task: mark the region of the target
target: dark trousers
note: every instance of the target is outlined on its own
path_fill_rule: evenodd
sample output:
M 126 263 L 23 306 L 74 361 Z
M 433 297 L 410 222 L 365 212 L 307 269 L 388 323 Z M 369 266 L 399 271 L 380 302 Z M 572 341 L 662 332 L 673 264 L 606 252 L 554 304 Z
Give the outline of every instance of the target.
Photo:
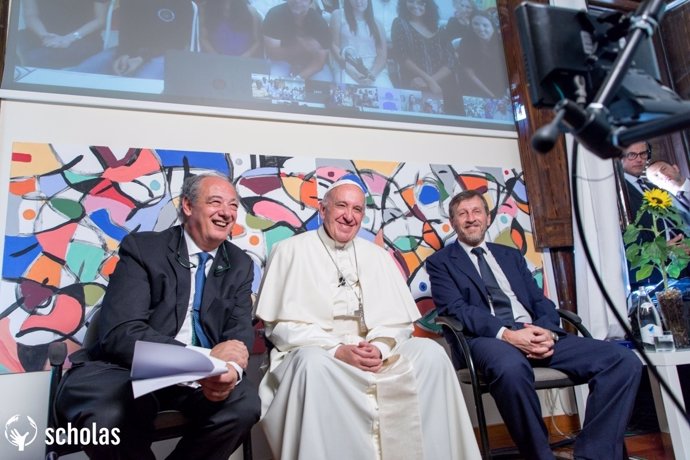
M 248 380 L 244 380 L 234 389 L 226 400 L 221 402 L 211 402 L 204 397 L 200 389 L 176 385 L 133 399 L 129 369 L 98 361 L 83 363 L 69 370 L 61 382 L 57 396 L 57 413 L 63 424 L 69 422 L 78 428 L 95 426 L 97 430 L 119 428 L 121 443 L 116 446 L 87 445 L 82 447 L 89 457 L 95 459 L 134 459 L 138 460 L 155 459 L 150 447 L 153 433 L 153 421 L 158 411 L 172 409 L 180 410 L 190 421 L 189 428 L 168 458 L 173 459 L 227 460 L 232 453 L 250 434 L 251 427 L 258 421 L 260 414 L 260 403 L 257 392 Z
M 532 367 L 551 367 L 567 374 L 578 383 L 589 383 L 590 394 L 587 400 L 584 425 L 576 440 L 574 451 L 575 458 L 616 460 L 623 458 L 625 429 L 632 410 L 642 370 L 642 364 L 632 351 L 622 346 L 608 342 L 580 337 L 568 334 L 556 343 L 552 357 L 544 360 L 528 360 L 521 351 L 506 342 L 493 338 L 471 338 L 470 347 L 475 365 L 490 385 L 490 392 L 512 438 L 523 456 L 532 460 L 554 458 L 549 446 L 547 430 L 543 422 L 539 400 L 534 387 L 534 376 Z

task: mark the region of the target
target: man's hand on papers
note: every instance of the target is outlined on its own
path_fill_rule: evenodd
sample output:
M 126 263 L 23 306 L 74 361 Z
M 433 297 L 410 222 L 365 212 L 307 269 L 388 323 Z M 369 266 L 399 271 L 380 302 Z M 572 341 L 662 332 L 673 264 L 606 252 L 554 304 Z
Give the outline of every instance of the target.
M 217 402 L 225 400 L 230 394 L 235 387 L 238 379 L 238 376 L 234 369 L 230 369 L 230 371 L 224 374 L 206 378 L 198 381 L 201 386 L 204 395 L 209 401 Z
M 232 361 L 238 364 L 242 369 L 246 369 L 248 365 L 249 353 L 244 343 L 237 340 L 227 340 L 216 345 L 211 351 L 210 355 L 226 362 Z
M 159 389 L 173 385 L 191 382 L 199 382 L 212 379 L 216 376 L 229 376 L 222 379 L 215 379 L 213 384 L 233 381 L 232 387 L 237 384 L 238 372 L 227 363 L 226 359 L 221 359 L 209 355 L 211 350 L 198 347 L 154 342 L 136 341 L 131 374 L 133 394 L 135 398 Z M 209 390 L 210 392 L 217 391 L 228 395 L 230 390 L 223 388 Z M 213 397 L 223 397 L 220 393 L 211 395 Z
M 353 366 L 365 371 L 376 373 L 382 368 L 383 362 L 380 351 L 377 347 L 366 341 L 362 341 L 357 345 L 340 345 L 335 353 L 335 357 Z

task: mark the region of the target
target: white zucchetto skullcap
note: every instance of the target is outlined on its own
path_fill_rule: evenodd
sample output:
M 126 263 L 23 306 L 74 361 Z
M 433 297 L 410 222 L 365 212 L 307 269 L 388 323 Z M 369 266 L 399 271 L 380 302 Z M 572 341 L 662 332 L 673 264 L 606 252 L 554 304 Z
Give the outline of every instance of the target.
M 345 185 L 352 185 L 357 186 L 360 190 L 364 191 L 361 184 L 351 179 L 341 179 L 335 182 L 334 182 L 329 186 L 324 195 L 324 197 L 336 188 Z

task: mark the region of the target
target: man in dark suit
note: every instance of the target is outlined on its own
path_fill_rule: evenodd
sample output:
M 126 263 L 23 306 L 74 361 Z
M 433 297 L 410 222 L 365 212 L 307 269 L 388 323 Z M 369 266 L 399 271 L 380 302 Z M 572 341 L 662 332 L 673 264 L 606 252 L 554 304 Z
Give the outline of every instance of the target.
M 188 177 L 181 192 L 180 215 L 183 224 L 161 232 L 133 233 L 124 238 L 119 249 L 120 260 L 110 280 L 100 312 L 99 339 L 93 347 L 80 350 L 70 357 L 73 364 L 59 387 L 57 409 L 63 420 L 79 428 L 94 426 L 96 430 L 119 428 L 121 442 L 118 446 L 86 445 L 84 449 L 91 459 L 154 459 L 151 449 L 152 422 L 159 409 L 179 409 L 191 420 L 190 428 L 169 458 L 178 459 L 227 459 L 238 445 L 242 443 L 260 414 L 260 404 L 256 389 L 242 377 L 253 341 L 251 287 L 254 267 L 250 258 L 227 240 L 236 219 L 239 202 L 235 189 L 226 177 L 214 173 Z M 170 387 L 133 399 L 130 372 L 136 340 L 180 345 L 198 345 L 209 349 L 211 355 L 228 363 L 228 373 L 187 384 Z M 197 280 L 204 272 L 205 280 L 201 285 Z M 196 286 L 203 286 L 200 297 Z
M 529 459 L 553 459 L 538 397 L 533 386 L 533 367 L 550 367 L 565 372 L 577 382 L 589 382 L 591 392 L 588 399 L 584 426 L 575 443 L 575 459 L 621 459 L 623 455 L 623 437 L 643 367 L 632 351 L 618 345 L 568 334 L 560 327 L 555 305 L 543 295 L 531 275 L 521 254 L 515 249 L 484 241 L 490 221 L 488 205 L 480 193 L 465 190 L 454 197 L 449 204 L 450 221 L 459 239 L 427 259 L 426 267 L 430 277 L 434 301 L 441 315 L 453 315 L 464 323 L 475 364 L 490 386 L 490 391 L 513 439 L 523 456 Z

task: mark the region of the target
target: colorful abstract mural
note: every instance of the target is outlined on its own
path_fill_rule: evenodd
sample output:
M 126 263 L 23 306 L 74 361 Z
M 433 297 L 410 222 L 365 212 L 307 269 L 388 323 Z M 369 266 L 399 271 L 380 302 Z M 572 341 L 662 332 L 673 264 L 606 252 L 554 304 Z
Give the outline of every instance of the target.
M 129 232 L 164 229 L 176 223 L 179 191 L 186 176 L 213 169 L 232 177 L 242 201 L 232 240 L 255 261 L 254 292 L 258 289 L 266 258 L 274 244 L 295 234 L 319 227 L 318 202 L 331 183 L 345 176 L 359 182 L 366 189 L 367 209 L 360 234 L 388 251 L 405 277 L 424 317 L 417 323 L 419 335 L 436 333 L 428 276 L 424 269 L 424 259 L 455 237 L 446 212 L 449 199 L 462 189 L 481 189 L 490 204 L 493 223 L 489 231 L 490 240 L 518 248 L 526 257 L 531 270 L 540 283 L 542 261 L 533 244 L 525 186 L 521 171 L 456 164 L 452 165 L 316 158 L 138 148 L 124 148 L 28 143 L 14 143 L 12 154 L 0 292 L 0 374 L 46 369 L 48 343 L 65 340 L 70 351 L 79 348 L 91 310 L 100 303 L 118 258 L 117 251 L 120 241 Z

